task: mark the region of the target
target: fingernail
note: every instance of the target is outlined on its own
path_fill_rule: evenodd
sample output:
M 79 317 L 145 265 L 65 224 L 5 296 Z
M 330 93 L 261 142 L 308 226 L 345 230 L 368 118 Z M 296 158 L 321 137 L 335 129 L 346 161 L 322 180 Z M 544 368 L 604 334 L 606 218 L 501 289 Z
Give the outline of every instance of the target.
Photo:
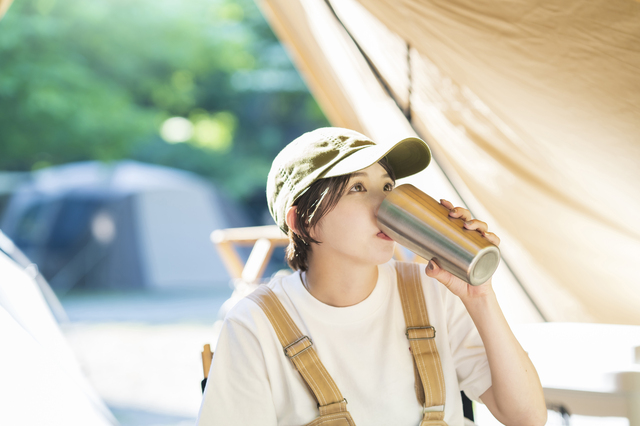
M 469 226 L 473 224 L 472 223 L 471 221 L 465 221 L 464 224 L 465 226 Z

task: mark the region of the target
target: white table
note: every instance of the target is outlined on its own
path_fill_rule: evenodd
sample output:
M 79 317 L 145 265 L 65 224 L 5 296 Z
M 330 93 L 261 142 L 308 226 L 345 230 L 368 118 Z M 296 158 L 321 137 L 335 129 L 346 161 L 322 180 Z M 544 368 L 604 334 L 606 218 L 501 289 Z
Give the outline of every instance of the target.
M 628 417 L 630 426 L 640 426 L 640 326 L 576 323 L 542 323 L 513 326 L 514 332 L 536 367 L 543 386 L 547 403 L 560 404 L 566 407 L 570 413 L 589 416 Z

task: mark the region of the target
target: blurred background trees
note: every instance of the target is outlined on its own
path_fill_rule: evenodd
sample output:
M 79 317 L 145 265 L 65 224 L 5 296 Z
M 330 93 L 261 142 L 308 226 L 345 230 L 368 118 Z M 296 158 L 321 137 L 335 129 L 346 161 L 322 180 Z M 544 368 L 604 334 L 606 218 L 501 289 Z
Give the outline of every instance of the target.
M 90 160 L 112 161 L 126 158 L 189 170 L 208 178 L 246 206 L 258 220 L 265 207 L 264 184 L 272 159 L 285 144 L 304 131 L 328 124 L 277 40 L 252 1 L 139 0 L 132 2 L 121 0 L 23 0 L 14 3 L 0 24 L 0 171 L 27 171 L 68 162 Z

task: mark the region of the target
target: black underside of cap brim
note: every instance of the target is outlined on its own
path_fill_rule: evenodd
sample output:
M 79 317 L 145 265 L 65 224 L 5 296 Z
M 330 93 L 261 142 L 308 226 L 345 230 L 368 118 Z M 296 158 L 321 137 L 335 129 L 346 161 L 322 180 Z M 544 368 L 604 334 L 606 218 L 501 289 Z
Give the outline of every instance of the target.
M 404 140 L 399 143 L 390 151 L 386 155 L 390 165 L 396 175 L 396 179 L 398 179 L 413 175 L 425 169 L 429 164 L 431 160 L 431 153 L 426 143 L 419 139 L 414 138 Z

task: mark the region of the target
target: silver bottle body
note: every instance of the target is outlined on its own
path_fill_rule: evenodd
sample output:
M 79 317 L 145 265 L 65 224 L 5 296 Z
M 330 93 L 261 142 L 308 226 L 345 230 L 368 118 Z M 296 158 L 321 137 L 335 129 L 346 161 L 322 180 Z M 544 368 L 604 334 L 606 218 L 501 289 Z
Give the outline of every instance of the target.
M 397 242 L 427 260 L 433 260 L 442 268 L 472 285 L 481 285 L 493 275 L 499 264 L 500 258 L 500 250 L 477 231 L 464 228 L 464 220 L 449 217 L 449 210 L 428 195 L 409 184 L 404 184 L 391 191 L 381 205 L 377 217 L 379 227 L 384 233 Z

